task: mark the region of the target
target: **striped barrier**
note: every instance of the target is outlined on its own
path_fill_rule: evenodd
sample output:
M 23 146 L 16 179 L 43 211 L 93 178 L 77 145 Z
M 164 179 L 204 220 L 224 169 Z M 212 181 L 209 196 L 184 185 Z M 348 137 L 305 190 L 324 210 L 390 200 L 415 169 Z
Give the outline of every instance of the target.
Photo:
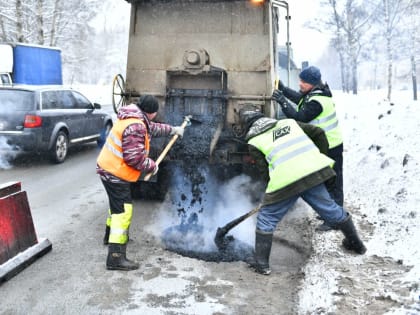
M 29 205 L 26 192 L 21 190 L 21 182 L 10 182 L 5 184 L 0 184 L 0 284 L 8 280 L 30 264 L 35 260 L 48 252 L 52 249 L 52 243 L 47 239 L 38 240 L 36 234 Z

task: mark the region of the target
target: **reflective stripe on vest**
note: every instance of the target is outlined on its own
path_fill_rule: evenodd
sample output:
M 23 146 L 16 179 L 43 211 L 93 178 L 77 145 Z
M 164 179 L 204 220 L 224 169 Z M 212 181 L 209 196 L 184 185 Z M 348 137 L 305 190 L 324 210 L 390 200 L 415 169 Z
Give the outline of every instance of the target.
M 323 154 L 321 154 L 319 150 L 293 119 L 284 119 L 277 122 L 274 127 L 257 136 L 250 139 L 248 143 L 254 146 L 263 153 L 268 164 L 270 178 L 266 190 L 266 194 L 283 188 L 309 175 L 326 167 L 333 165 L 334 161 Z
M 110 173 L 124 180 L 131 182 L 137 181 L 141 175 L 140 171 L 126 164 L 123 158 L 122 139 L 122 135 L 124 131 L 130 124 L 136 123 L 145 124 L 142 120 L 134 118 L 128 118 L 130 119 L 117 120 L 117 121 L 111 130 L 101 151 L 98 157 L 97 162 L 100 167 Z M 145 147 L 146 155 L 148 155 L 150 145 L 149 136 L 146 131 L 145 140 Z
M 323 110 L 316 118 L 309 122 L 310 124 L 315 125 L 321 128 L 325 131 L 329 144 L 330 149 L 335 147 L 343 143 L 342 134 L 338 124 L 338 120 L 336 115 L 335 106 L 331 97 L 323 96 L 319 95 L 315 95 L 309 97 L 307 101 L 315 100 L 321 104 Z M 298 111 L 303 104 L 303 97 L 298 105 Z

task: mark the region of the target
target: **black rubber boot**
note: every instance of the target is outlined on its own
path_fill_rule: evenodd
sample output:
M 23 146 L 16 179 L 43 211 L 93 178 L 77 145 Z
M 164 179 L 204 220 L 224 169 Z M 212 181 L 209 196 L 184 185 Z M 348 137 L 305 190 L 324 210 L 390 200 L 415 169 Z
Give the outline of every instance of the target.
M 337 230 L 337 227 L 335 226 L 329 225 L 325 220 L 324 222 L 316 227 L 315 230 L 318 231 L 324 232 L 333 230 Z
M 106 245 L 110 244 L 109 243 L 109 241 L 110 227 L 108 226 L 106 226 L 105 233 L 103 240 L 103 244 Z
M 255 262 L 253 266 L 256 272 L 264 275 L 268 275 L 272 272 L 269 266 L 269 259 L 271 251 L 273 234 L 271 233 L 264 233 L 258 230 L 256 231 L 255 246 Z
M 131 261 L 126 258 L 126 244 L 116 244 L 110 243 L 109 246 L 109 250 L 106 265 L 108 270 L 121 270 L 125 271 L 134 270 L 139 268 L 139 264 L 135 262 Z
M 343 233 L 345 237 L 345 239 L 343 239 L 342 244 L 347 250 L 351 250 L 359 254 L 364 254 L 367 250 L 357 233 L 356 229 L 354 225 L 350 214 L 348 214 L 347 218 L 342 222 L 337 225 L 337 226 Z

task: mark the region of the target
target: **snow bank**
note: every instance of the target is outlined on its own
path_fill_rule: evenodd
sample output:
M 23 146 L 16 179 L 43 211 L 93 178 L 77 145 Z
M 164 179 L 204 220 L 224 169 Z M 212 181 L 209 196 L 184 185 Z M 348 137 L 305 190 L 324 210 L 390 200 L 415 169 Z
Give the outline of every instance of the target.
M 330 232 L 315 236 L 313 241 L 315 250 L 305 270 L 306 277 L 301 289 L 299 310 L 301 314 L 317 313 L 342 311 L 351 311 L 351 305 L 364 306 L 361 310 L 384 314 L 405 314 L 419 311 L 420 253 L 418 243 L 420 236 L 418 205 L 420 201 L 419 169 L 420 153 L 419 145 L 420 137 L 420 124 L 418 118 L 418 101 L 412 101 L 411 91 L 394 92 L 395 103 L 387 101 L 383 97 L 385 91 L 371 92 L 363 92 L 356 96 L 334 91 L 334 97 L 344 136 L 344 179 L 345 201 L 348 210 L 353 213 L 354 220 L 369 251 L 363 256 L 353 256 L 337 248 L 342 238 L 341 232 Z M 359 284 L 359 292 L 353 292 L 351 288 Z

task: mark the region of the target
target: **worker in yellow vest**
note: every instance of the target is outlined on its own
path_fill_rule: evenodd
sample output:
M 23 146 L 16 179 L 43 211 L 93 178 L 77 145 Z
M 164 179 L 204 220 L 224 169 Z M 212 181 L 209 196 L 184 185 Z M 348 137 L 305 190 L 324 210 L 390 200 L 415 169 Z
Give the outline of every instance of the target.
M 126 258 L 126 249 L 133 210 L 133 206 L 130 187 L 130 183 L 137 181 L 151 172 L 154 176 L 158 171 L 158 165 L 149 157 L 150 143 L 153 137 L 173 135 L 183 136 L 184 129 L 180 126 L 171 126 L 167 124 L 153 122 L 159 108 L 158 100 L 152 95 L 142 95 L 137 103 L 121 107 L 117 115 L 117 119 L 109 134 L 97 160 L 97 171 L 108 196 L 109 202 L 109 213 L 105 231 L 104 244 L 109 245 L 106 267 L 110 270 L 133 270 L 139 268 L 139 264 Z
M 300 196 L 305 201 L 317 212 L 319 216 L 329 224 L 335 226 L 342 231 L 345 237 L 342 243 L 346 249 L 361 254 L 366 253 L 366 248 L 358 235 L 350 214 L 333 200 L 325 187 L 324 182 L 335 175 L 332 166 L 334 161 L 324 154 L 328 152 L 328 142 L 324 132 L 321 128 L 308 124 L 297 122 L 292 119 L 284 119 L 278 120 L 265 117 L 262 113 L 254 111 L 242 111 L 239 116 L 246 132 L 245 139 L 249 146 L 249 150 L 267 183 L 266 189 L 257 218 L 255 242 L 255 261 L 251 262 L 251 266 L 255 268 L 256 272 L 266 275 L 270 274 L 269 258 L 271 250 L 273 233 L 277 225 Z
M 283 113 L 287 118 L 291 118 L 301 122 L 312 124 L 322 128 L 325 132 L 329 143 L 329 147 L 327 155 L 335 161 L 334 165 L 335 177 L 325 183 L 328 191 L 332 197 L 340 206 L 344 206 L 343 179 L 343 139 L 330 89 L 327 83 L 322 83 L 320 70 L 313 65 L 302 70 L 299 76 L 299 92 L 293 90 L 287 87 L 280 81 L 277 82 L 277 88 L 273 93 L 272 97 L 280 106 Z M 336 228 L 324 222 L 316 229 L 320 231 L 326 231 Z

